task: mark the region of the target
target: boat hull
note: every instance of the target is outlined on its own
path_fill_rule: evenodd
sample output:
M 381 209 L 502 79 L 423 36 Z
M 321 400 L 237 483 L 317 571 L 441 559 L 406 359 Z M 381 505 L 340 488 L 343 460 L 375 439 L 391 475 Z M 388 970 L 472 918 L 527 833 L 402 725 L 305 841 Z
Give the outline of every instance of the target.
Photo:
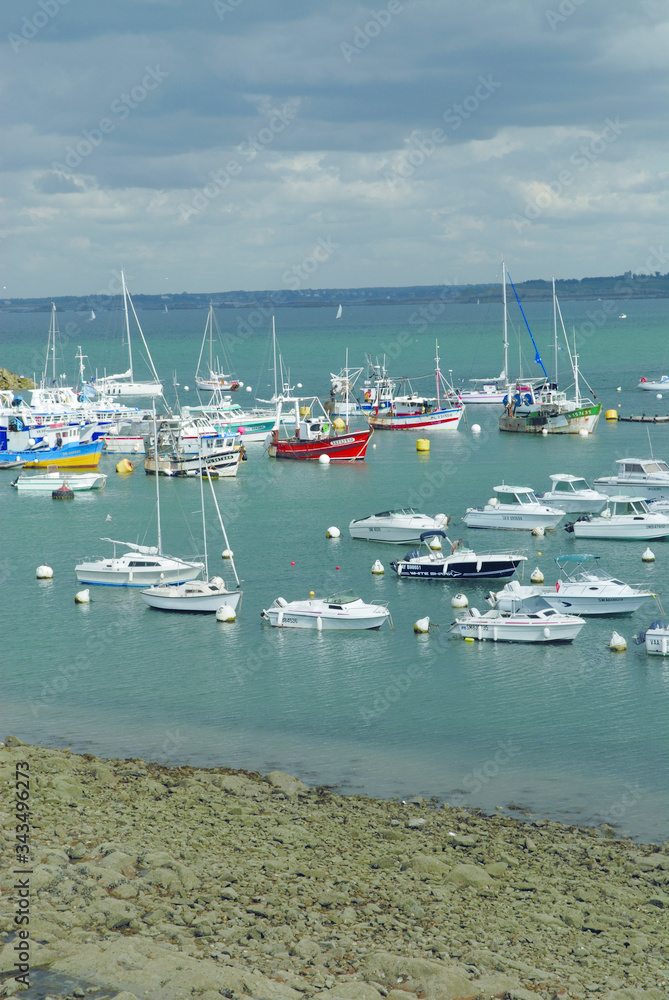
M 660 500 L 669 499 L 669 482 L 660 483 L 643 480 L 636 481 L 620 480 L 615 477 L 602 477 L 594 482 L 595 487 L 600 491 L 610 496 L 617 495 L 635 497 L 642 497 L 652 500 Z
M 139 567 L 101 568 L 93 563 L 83 563 L 75 567 L 75 571 L 78 582 L 91 585 L 143 588 L 166 583 L 176 584 L 189 582 L 196 579 L 202 568 L 202 563 L 198 569 L 181 565 L 176 565 L 171 568 L 167 567 L 145 568 Z
M 601 411 L 601 403 L 590 406 L 582 407 L 560 413 L 547 413 L 540 410 L 531 410 L 526 413 L 516 411 L 514 415 L 504 413 L 499 419 L 499 430 L 504 432 L 542 434 L 545 432 L 551 434 L 578 434 L 582 429 L 591 434 L 595 432 Z
M 5 461 L 22 462 L 26 468 L 46 468 L 54 465 L 60 468 L 94 468 L 98 466 L 104 443 L 100 440 L 92 443 L 65 444 L 62 448 L 47 449 L 37 452 L 30 450 L 13 452 L 7 451 L 0 453 L 0 458 Z
M 423 414 L 419 412 L 403 414 L 397 414 L 390 411 L 385 414 L 372 412 L 369 416 L 369 423 L 372 428 L 380 430 L 456 430 L 464 411 L 462 407 L 437 410 L 431 413 Z
M 553 530 L 564 517 L 564 513 L 521 513 L 501 511 L 497 508 L 490 510 L 477 510 L 469 508 L 463 519 L 469 528 L 489 528 L 505 530 L 526 530 L 530 531 L 536 528 L 542 528 L 546 530 Z
M 48 473 L 44 475 L 32 476 L 21 476 L 12 485 L 21 492 L 50 492 L 61 487 L 65 482 L 72 492 L 104 489 L 107 477 L 102 474 L 84 474 L 75 473 L 71 475 Z
M 104 437 L 104 451 L 110 454 L 145 454 L 146 450 L 143 436 L 126 436 L 108 435 Z
M 230 592 L 218 590 L 214 593 L 207 594 L 201 592 L 202 588 L 198 587 L 190 588 L 187 584 L 172 588 L 160 586 L 144 591 L 140 595 L 147 605 L 153 609 L 177 612 L 194 613 L 216 613 L 221 606 L 226 605 L 236 612 L 242 595 L 240 591 Z M 173 593 L 168 592 L 173 589 Z
M 577 636 L 582 628 L 582 624 L 571 624 L 563 626 L 556 625 L 549 627 L 542 624 L 530 626 L 520 622 L 518 624 L 508 623 L 499 624 L 474 622 L 470 623 L 463 623 L 458 620 L 458 632 L 464 638 L 500 642 L 549 643 L 555 644 L 572 642 Z
M 431 530 L 438 531 L 443 530 L 445 523 L 425 523 L 415 526 L 407 525 L 361 525 L 353 521 L 349 526 L 350 536 L 355 539 L 392 544 L 407 544 L 420 543 L 420 535 Z
M 323 455 L 327 455 L 331 461 L 359 461 L 364 460 L 371 433 L 371 431 L 353 431 L 347 434 L 325 438 L 321 440 L 302 440 L 298 438 L 284 439 L 277 439 L 276 434 L 268 449 L 269 456 L 279 459 L 306 460 L 317 460 Z
M 451 579 L 508 578 L 514 574 L 523 557 L 493 555 L 469 560 L 448 557 L 433 560 L 428 557 L 419 561 L 410 561 L 398 560 L 390 563 L 392 569 L 402 578 L 439 579 Z
M 577 496 L 570 497 L 556 493 L 544 493 L 541 498 L 545 503 L 552 507 L 557 508 L 569 514 L 599 514 L 604 508 L 607 502 L 606 497 L 598 498 L 581 498 Z
M 161 383 L 147 382 L 145 383 L 133 382 L 124 383 L 120 382 L 104 382 L 104 380 L 97 380 L 92 383 L 97 391 L 106 396 L 139 397 L 157 397 L 163 395 L 163 387 Z
M 645 595 L 634 597 L 617 596 L 593 598 L 573 596 L 543 595 L 545 602 L 555 610 L 562 613 L 590 616 L 608 616 L 630 614 L 636 611 L 652 595 Z
M 669 536 L 669 524 L 665 518 L 662 522 L 653 519 L 645 520 L 632 518 L 628 521 L 618 521 L 615 517 L 609 518 L 596 518 L 590 521 L 576 521 L 573 525 L 573 532 L 576 537 L 624 540 L 642 540 L 663 538 Z
M 646 632 L 645 637 L 645 646 L 647 654 L 665 656 L 669 655 L 669 630 L 665 629 L 651 629 Z
M 315 612 L 311 614 L 303 612 L 296 612 L 289 609 L 268 609 L 266 613 L 270 624 L 274 627 L 310 629 L 319 631 L 332 630 L 378 630 L 387 619 L 388 614 L 354 618 L 348 616 L 337 618 L 327 617 Z
M 201 461 L 198 455 L 187 457 L 159 456 L 158 463 L 158 469 L 159 475 L 173 477 L 194 477 L 199 475 L 201 464 L 206 472 L 207 468 L 215 478 L 229 478 L 237 476 L 242 455 L 240 449 L 220 456 L 208 455 Z M 156 469 L 156 463 L 153 455 L 148 455 L 145 460 L 144 466 L 146 475 L 155 475 Z

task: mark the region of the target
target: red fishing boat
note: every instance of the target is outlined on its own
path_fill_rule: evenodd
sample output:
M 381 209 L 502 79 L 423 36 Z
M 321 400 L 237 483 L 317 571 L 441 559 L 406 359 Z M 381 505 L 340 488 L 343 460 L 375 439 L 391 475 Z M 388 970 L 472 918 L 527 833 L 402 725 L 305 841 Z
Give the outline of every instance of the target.
M 343 433 L 338 433 L 327 414 L 315 412 L 323 407 L 317 397 L 307 400 L 298 397 L 280 396 L 277 402 L 277 415 L 275 427 L 267 439 L 267 446 L 270 457 L 298 460 L 317 460 L 326 455 L 330 461 L 349 462 L 364 460 L 368 444 L 372 433 L 370 429 L 351 431 L 347 428 Z M 293 404 L 295 413 L 295 433 L 291 436 L 282 437 L 280 432 L 282 425 L 282 410 L 284 404 Z

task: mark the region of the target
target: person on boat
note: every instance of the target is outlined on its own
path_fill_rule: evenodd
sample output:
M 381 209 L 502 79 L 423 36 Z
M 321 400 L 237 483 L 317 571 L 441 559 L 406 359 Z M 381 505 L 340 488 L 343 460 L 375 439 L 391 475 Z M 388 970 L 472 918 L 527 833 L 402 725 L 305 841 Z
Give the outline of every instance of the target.
M 57 433 L 55 444 L 56 444 L 56 448 L 60 449 L 63 445 L 63 439 L 60 433 L 58 435 Z

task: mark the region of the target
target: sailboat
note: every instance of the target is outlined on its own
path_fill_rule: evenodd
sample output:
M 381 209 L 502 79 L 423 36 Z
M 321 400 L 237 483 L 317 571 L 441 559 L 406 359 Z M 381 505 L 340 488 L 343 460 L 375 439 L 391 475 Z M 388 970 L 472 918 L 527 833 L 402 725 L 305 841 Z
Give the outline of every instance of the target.
M 499 431 L 541 434 L 556 433 L 594 433 L 600 416 L 602 403 L 581 395 L 579 381 L 578 354 L 571 352 L 555 291 L 555 282 L 553 278 L 553 301 L 555 376 L 553 381 L 549 378 L 512 281 L 508 276 L 535 351 L 535 360 L 541 367 L 544 378 L 532 381 L 529 386 L 518 384 L 510 389 L 504 401 L 505 409 L 499 420 Z M 574 378 L 573 397 L 568 399 L 567 392 L 559 390 L 557 378 L 558 370 L 558 347 L 557 324 L 558 315 L 561 323 Z
M 145 587 L 155 584 L 188 582 L 196 579 L 204 567 L 203 562 L 187 561 L 163 554 L 162 545 L 159 480 L 156 476 L 156 494 L 157 546 L 149 546 L 106 538 L 100 539 L 113 544 L 113 557 L 96 560 L 84 561 L 75 566 L 76 579 L 81 583 L 112 586 Z M 116 554 L 116 546 L 121 546 L 129 551 L 117 556 Z M 153 413 L 154 433 L 154 441 L 157 441 L 155 410 L 155 404 Z
M 372 428 L 393 430 L 400 429 L 430 429 L 435 430 L 456 429 L 464 412 L 464 407 L 450 385 L 445 380 L 440 370 L 439 348 L 437 343 L 435 359 L 436 398 L 427 397 L 414 392 L 408 379 L 403 379 L 409 391 L 402 395 L 393 393 L 389 409 L 373 408 L 369 415 L 369 423 Z
M 47 348 L 44 369 L 42 377 L 42 388 L 46 388 L 50 362 L 51 360 L 51 376 L 50 385 L 55 386 L 64 384 L 56 373 L 56 357 L 57 343 L 60 337 L 60 331 L 58 326 L 55 302 L 52 302 L 51 309 L 51 315 L 48 336 Z
M 92 309 L 90 314 L 89 321 L 93 321 L 96 319 L 96 315 L 94 311 Z
M 107 395 L 138 396 L 157 396 L 162 395 L 163 387 L 159 379 L 148 348 L 136 311 L 125 282 L 124 272 L 121 271 L 125 324 L 125 329 L 129 358 L 129 367 L 126 372 L 97 378 L 92 381 L 97 391 Z M 136 381 L 134 377 L 129 316 L 129 305 L 136 322 L 146 353 L 153 379 L 145 381 Z
M 336 319 L 340 319 L 342 316 L 342 306 L 340 303 L 336 314 Z
M 221 333 L 214 315 L 213 304 L 210 303 L 209 311 L 206 324 L 200 353 L 195 378 L 197 388 L 206 391 L 234 391 L 243 386 L 243 383 L 228 375 L 214 369 L 213 358 L 213 334 L 215 326 L 219 341 L 221 341 Z M 209 367 L 207 375 L 202 373 L 201 368 L 202 358 L 207 340 L 209 345 Z
M 214 613 L 225 604 L 235 613 L 243 596 L 232 556 L 230 562 L 235 577 L 236 585 L 235 590 L 229 590 L 220 576 L 209 577 L 203 479 L 206 472 L 226 547 L 229 550 L 229 543 L 214 490 L 211 476 L 208 469 L 203 470 L 201 463 L 200 470 L 200 488 L 204 549 L 205 579 L 175 585 L 159 584 L 141 592 L 141 597 L 150 607 L 159 610 L 186 612 L 203 612 Z

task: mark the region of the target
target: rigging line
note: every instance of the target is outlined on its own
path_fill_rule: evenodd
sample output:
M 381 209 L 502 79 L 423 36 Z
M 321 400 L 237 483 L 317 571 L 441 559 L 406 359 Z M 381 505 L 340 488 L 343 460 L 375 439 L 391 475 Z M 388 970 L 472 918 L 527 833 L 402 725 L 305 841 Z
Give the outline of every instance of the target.
M 518 304 L 527 329 L 535 349 L 535 362 L 541 365 L 541 367 L 547 380 L 550 381 L 548 374 L 541 359 L 538 348 L 533 336 L 514 285 L 507 268 L 506 273 Z

